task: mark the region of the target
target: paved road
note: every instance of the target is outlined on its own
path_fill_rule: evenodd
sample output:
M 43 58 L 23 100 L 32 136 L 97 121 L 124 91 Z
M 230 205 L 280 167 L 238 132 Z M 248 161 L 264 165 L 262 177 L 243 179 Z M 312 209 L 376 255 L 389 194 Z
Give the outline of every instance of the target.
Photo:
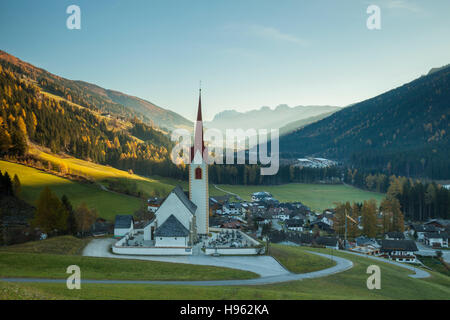
M 249 271 L 256 273 L 262 277 L 268 277 L 289 274 L 289 272 L 273 258 L 269 256 L 225 256 L 215 257 L 203 255 L 179 256 L 151 256 L 129 255 L 117 255 L 110 252 L 110 247 L 116 241 L 113 239 L 94 239 L 86 246 L 83 252 L 84 256 L 113 258 L 122 259 L 131 259 L 157 261 L 177 263 L 182 263 L 200 265 L 207 265 L 239 269 Z
M 327 276 L 347 270 L 352 268 L 353 264 L 350 260 L 330 255 L 312 252 L 314 254 L 335 260 L 336 261 L 336 265 L 330 268 L 314 272 L 302 274 L 294 274 L 289 272 L 274 276 L 267 276 L 254 279 L 242 280 L 222 280 L 200 281 L 142 281 L 120 280 L 82 280 L 81 283 L 110 284 L 149 284 L 172 285 L 212 286 L 229 286 L 252 285 L 261 285 L 292 281 L 317 278 Z M 66 279 L 50 279 L 28 278 L 3 278 L 2 281 L 15 282 L 27 282 L 50 283 L 66 283 Z M 237 257 L 241 259 L 242 257 Z
M 415 272 L 415 274 L 409 276 L 413 278 L 426 278 L 430 276 L 431 275 L 427 272 L 414 266 L 409 264 L 392 261 L 384 258 L 371 256 L 354 252 L 346 251 L 342 251 L 342 250 L 338 252 L 344 252 L 346 253 L 355 255 L 374 260 L 382 262 L 387 263 L 401 267 Z M 286 241 L 285 242 L 281 242 L 281 244 L 295 246 L 300 246 L 297 244 L 292 242 Z
M 428 246 L 425 245 L 421 242 L 416 241 L 417 248 L 420 250 L 416 253 L 419 255 L 426 256 L 436 256 L 436 251 L 440 251 L 437 249 L 433 249 Z M 450 251 L 448 250 L 441 250 L 441 251 L 443 254 L 443 256 L 442 256 L 445 262 L 450 263 Z
M 390 260 L 384 258 L 376 257 L 371 256 L 354 252 L 345 251 L 346 253 L 356 255 L 374 260 L 382 262 L 387 263 L 401 267 L 415 272 L 415 274 L 409 275 L 410 277 L 415 278 L 426 278 L 431 276 L 428 272 L 411 265 Z

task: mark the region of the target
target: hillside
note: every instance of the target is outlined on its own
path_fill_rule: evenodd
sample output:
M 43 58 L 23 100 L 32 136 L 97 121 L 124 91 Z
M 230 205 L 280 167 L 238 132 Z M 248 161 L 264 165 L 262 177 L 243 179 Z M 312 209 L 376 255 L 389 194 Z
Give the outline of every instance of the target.
M 449 135 L 450 99 L 450 68 L 443 68 L 381 95 L 346 108 L 322 120 L 307 126 L 281 138 L 280 143 L 280 152 L 282 158 L 298 158 L 311 155 L 320 156 L 349 162 L 359 167 L 374 169 L 405 176 L 426 176 L 430 178 L 450 179 L 450 139 Z
M 157 172 L 161 175 L 177 177 L 183 176 L 183 172 L 170 161 L 169 156 L 173 144 L 165 133 L 158 129 L 148 125 L 135 117 L 131 119 L 113 114 L 102 114 L 100 107 L 105 100 L 98 100 L 99 94 L 92 96 L 78 86 L 79 91 L 68 89 L 53 80 L 57 78 L 42 77 L 33 73 L 46 74 L 46 72 L 14 59 L 12 64 L 0 59 L 0 156 L 28 157 L 27 149 L 32 144 L 48 148 L 55 154 L 66 154 L 77 158 L 136 172 L 145 175 L 151 175 Z M 61 91 L 66 92 L 65 96 L 57 94 Z M 26 76 L 22 71 L 31 76 Z
M 317 121 L 317 117 L 334 112 L 340 109 L 339 107 L 329 106 L 302 106 L 290 107 L 286 105 L 278 105 L 275 109 L 271 109 L 268 107 L 263 107 L 259 109 L 246 112 L 239 112 L 235 110 L 227 110 L 216 114 L 213 120 L 205 123 L 205 126 L 211 128 L 216 128 L 221 130 L 230 129 L 239 129 L 237 128 L 247 129 L 251 128 L 258 129 L 279 129 L 290 123 L 291 124 L 290 128 L 296 129 L 294 125 L 298 121 L 302 121 L 299 126 L 303 126 L 312 122 Z
M 103 113 L 112 113 L 124 117 L 137 117 L 146 123 L 169 129 L 180 128 L 192 128 L 192 122 L 173 112 L 162 108 L 148 101 L 116 91 L 105 89 L 96 85 L 81 81 L 75 81 L 66 79 L 50 73 L 47 71 L 36 67 L 0 50 L 0 65 L 38 84 L 40 88 L 61 97 L 66 98 L 89 109 L 97 110 Z

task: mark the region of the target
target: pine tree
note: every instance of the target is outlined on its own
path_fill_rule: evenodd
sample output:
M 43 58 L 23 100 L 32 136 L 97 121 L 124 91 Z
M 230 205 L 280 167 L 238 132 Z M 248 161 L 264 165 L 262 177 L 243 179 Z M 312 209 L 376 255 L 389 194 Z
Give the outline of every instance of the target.
M 20 181 L 18 176 L 15 173 L 13 180 L 12 185 L 13 183 L 13 187 L 14 195 L 17 197 L 19 197 L 21 193 L 22 189 Z
M 37 207 L 33 224 L 41 229 L 48 234 L 54 231 L 61 232 L 67 230 L 67 218 L 68 214 L 61 202 L 52 192 L 49 187 L 45 187 L 41 193 L 39 198 L 37 202 Z
M 363 231 L 366 236 L 370 238 L 375 238 L 377 233 L 377 229 L 376 206 L 376 202 L 373 198 L 368 201 L 364 201 L 362 209 Z
M 75 216 L 75 211 L 74 213 L 73 207 L 68 198 L 65 194 L 61 199 L 62 204 L 65 209 L 67 213 L 67 233 L 73 235 L 75 235 L 77 231 L 77 226 Z
M 97 216 L 97 213 L 95 209 L 92 209 L 92 210 L 87 207 L 86 203 L 83 203 L 76 209 L 75 214 L 75 218 L 77 225 L 77 230 L 84 236 L 86 232 L 88 232 L 93 224 L 96 220 Z

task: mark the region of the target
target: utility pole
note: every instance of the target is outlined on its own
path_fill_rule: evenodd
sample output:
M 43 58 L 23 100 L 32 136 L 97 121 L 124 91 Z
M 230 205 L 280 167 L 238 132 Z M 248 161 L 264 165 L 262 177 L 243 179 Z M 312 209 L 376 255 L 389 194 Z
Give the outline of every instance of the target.
M 347 210 L 346 207 L 344 212 L 345 214 L 345 235 L 344 246 L 344 250 L 346 249 L 347 239 Z

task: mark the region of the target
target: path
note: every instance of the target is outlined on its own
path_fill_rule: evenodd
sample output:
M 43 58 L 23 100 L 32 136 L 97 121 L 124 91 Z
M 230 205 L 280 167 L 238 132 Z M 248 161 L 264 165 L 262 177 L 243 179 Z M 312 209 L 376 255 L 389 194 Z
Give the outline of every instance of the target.
M 385 263 L 387 263 L 401 267 L 415 272 L 416 273 L 408 276 L 410 277 L 419 279 L 420 278 L 426 278 L 431 276 L 428 272 L 416 267 L 413 265 L 409 265 L 405 263 L 402 263 L 390 260 L 383 258 L 371 256 L 354 252 L 346 251 L 342 251 L 351 254 L 356 255 L 367 258 Z
M 239 195 L 225 190 L 220 188 L 216 185 L 214 183 L 214 187 L 218 190 L 231 195 L 235 197 L 236 197 L 237 200 L 242 200 L 240 196 Z
M 374 260 L 381 262 L 390 264 L 398 266 L 415 272 L 415 274 L 409 275 L 410 277 L 415 278 L 426 278 L 431 276 L 428 272 L 416 267 L 413 265 L 411 265 L 394 261 L 379 257 L 376 257 L 368 255 L 355 252 L 341 250 L 338 252 L 342 252 L 355 255 L 366 258 Z M 287 242 L 283 242 L 280 244 L 295 246 L 301 246 L 295 243 L 286 241 Z

